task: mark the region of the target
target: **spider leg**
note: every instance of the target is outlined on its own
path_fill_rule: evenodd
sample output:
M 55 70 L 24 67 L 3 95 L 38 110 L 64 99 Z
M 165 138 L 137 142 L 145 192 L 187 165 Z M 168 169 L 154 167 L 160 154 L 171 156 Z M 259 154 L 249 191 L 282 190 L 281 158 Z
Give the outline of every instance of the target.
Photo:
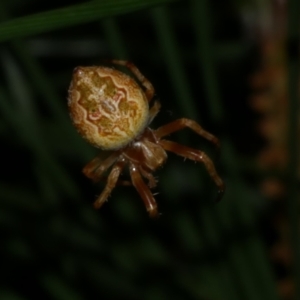
M 111 171 L 107 179 L 107 183 L 104 189 L 94 203 L 94 207 L 97 209 L 100 208 L 107 199 L 111 192 L 115 187 L 119 177 L 125 165 L 125 160 L 121 160 L 117 162 L 116 162 Z
M 132 163 L 130 165 L 130 173 L 132 181 L 132 182 L 134 186 L 140 195 L 143 201 L 150 216 L 151 217 L 156 217 L 157 215 L 157 205 L 155 200 L 150 190 L 147 186 L 143 180 L 140 172 L 138 167 Z
M 213 135 L 205 130 L 196 122 L 192 120 L 184 118 L 183 118 L 176 120 L 167 124 L 162 126 L 155 130 L 155 135 L 156 135 L 158 139 L 187 127 L 194 131 L 196 133 L 214 144 L 215 144 L 218 148 L 220 144 L 218 139 Z
M 111 60 L 112 63 L 115 64 L 124 66 L 128 68 L 137 78 L 145 88 L 145 93 L 148 100 L 150 102 L 153 97 L 155 91 L 153 86 L 149 80 L 145 77 L 133 63 L 128 61 L 122 60 Z
M 85 166 L 82 170 L 85 176 L 91 179 L 95 182 L 100 181 L 102 176 L 105 171 L 113 165 L 117 159 L 120 154 L 118 150 L 109 156 L 104 160 L 103 160 L 99 157 L 98 156 L 95 158 Z
M 152 173 L 146 170 L 141 167 L 140 166 L 139 170 L 143 177 L 145 177 L 148 181 L 148 185 L 150 189 L 156 187 L 157 183 L 156 184 L 156 180 L 152 174 Z
M 204 152 L 188 147 L 179 144 L 171 141 L 165 140 L 160 140 L 159 143 L 165 150 L 172 152 L 180 156 L 182 156 L 191 160 L 202 162 L 206 168 L 210 176 L 218 187 L 218 191 L 219 195 L 218 196 L 217 201 L 221 200 L 225 190 L 225 186 L 223 181 L 219 176 L 212 161 Z
M 156 101 L 155 101 L 152 107 L 150 108 L 149 113 L 149 119 L 148 124 L 150 124 L 156 116 L 160 110 L 161 106 L 160 102 Z

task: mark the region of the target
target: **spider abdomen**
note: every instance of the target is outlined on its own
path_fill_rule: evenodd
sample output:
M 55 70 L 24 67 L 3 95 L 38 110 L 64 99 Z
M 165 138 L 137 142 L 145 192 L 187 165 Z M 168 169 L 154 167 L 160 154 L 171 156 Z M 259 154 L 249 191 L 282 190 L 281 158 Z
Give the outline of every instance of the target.
M 68 103 L 70 110 L 70 114 L 75 126 L 82 136 L 95 146 L 104 150 L 112 150 L 122 148 L 139 135 L 147 125 L 149 112 L 148 102 L 143 91 L 136 81 L 126 74 L 114 69 L 106 67 L 79 67 L 74 70 L 73 77 L 69 91 L 69 96 Z

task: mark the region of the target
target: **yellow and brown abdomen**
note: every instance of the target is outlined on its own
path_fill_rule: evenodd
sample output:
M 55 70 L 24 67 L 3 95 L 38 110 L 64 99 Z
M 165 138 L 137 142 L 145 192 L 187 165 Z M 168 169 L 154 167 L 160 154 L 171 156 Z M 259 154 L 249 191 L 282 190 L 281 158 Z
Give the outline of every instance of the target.
M 74 70 L 72 81 L 70 86 L 68 103 L 72 120 L 80 134 L 93 145 L 104 150 L 114 150 L 124 147 L 143 131 L 148 122 L 149 109 L 147 100 L 143 91 L 133 78 L 117 70 L 106 67 L 79 67 Z

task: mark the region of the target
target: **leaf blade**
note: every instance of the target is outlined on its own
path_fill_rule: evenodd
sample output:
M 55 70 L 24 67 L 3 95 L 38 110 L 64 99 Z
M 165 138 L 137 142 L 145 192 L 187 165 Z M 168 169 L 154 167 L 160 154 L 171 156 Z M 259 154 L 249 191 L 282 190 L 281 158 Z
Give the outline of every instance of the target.
M 156 5 L 160 5 L 176 1 L 178 0 L 117 0 L 113 1 L 107 0 L 98 1 L 94 0 L 87 3 L 75 5 L 64 8 L 48 11 L 18 18 L 7 21 L 0 24 L 0 42 L 41 33 L 82 23 L 91 22 L 106 17 L 118 15 L 136 11 L 137 10 L 145 9 Z

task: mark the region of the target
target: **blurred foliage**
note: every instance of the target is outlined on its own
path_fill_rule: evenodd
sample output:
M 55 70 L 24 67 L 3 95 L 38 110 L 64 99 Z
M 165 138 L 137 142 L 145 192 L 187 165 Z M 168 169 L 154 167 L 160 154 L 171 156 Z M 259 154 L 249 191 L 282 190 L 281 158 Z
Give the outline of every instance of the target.
M 0 39 L 1 78 L 0 87 L 0 129 L 2 157 L 0 191 L 1 272 L 0 299 L 92 299 L 199 299 L 223 300 L 248 299 L 279 299 L 277 280 L 280 275 L 268 253 L 268 245 L 273 241 L 269 221 L 272 206 L 262 195 L 257 186 L 263 175 L 256 169 L 254 157 L 264 143 L 254 130 L 255 113 L 248 107 L 247 100 L 250 92 L 247 80 L 258 64 L 258 53 L 243 24 L 239 6 L 235 1 L 227 2 L 202 0 L 176 1 L 168 0 L 62 1 L 59 7 L 48 1 L 25 0 L 3 1 L 0 5 L 1 10 Z M 202 165 L 183 160 L 170 154 L 166 166 L 157 172 L 159 183 L 155 191 L 161 216 L 156 220 L 149 219 L 139 195 L 132 187 L 119 187 L 114 190 L 108 202 L 97 212 L 92 207 L 93 201 L 103 188 L 103 184 L 94 185 L 81 174 L 82 167 L 97 154 L 97 150 L 88 145 L 76 132 L 69 119 L 66 102 L 72 71 L 77 65 L 99 65 L 106 58 L 127 59 L 133 61 L 153 84 L 162 105 L 161 112 L 153 123 L 153 128 L 182 116 L 195 119 L 205 128 L 220 138 L 222 145 L 219 153 L 208 143 L 187 130 L 173 135 L 172 139 L 206 151 L 213 159 L 228 188 L 221 203 L 214 204 L 217 191 Z

